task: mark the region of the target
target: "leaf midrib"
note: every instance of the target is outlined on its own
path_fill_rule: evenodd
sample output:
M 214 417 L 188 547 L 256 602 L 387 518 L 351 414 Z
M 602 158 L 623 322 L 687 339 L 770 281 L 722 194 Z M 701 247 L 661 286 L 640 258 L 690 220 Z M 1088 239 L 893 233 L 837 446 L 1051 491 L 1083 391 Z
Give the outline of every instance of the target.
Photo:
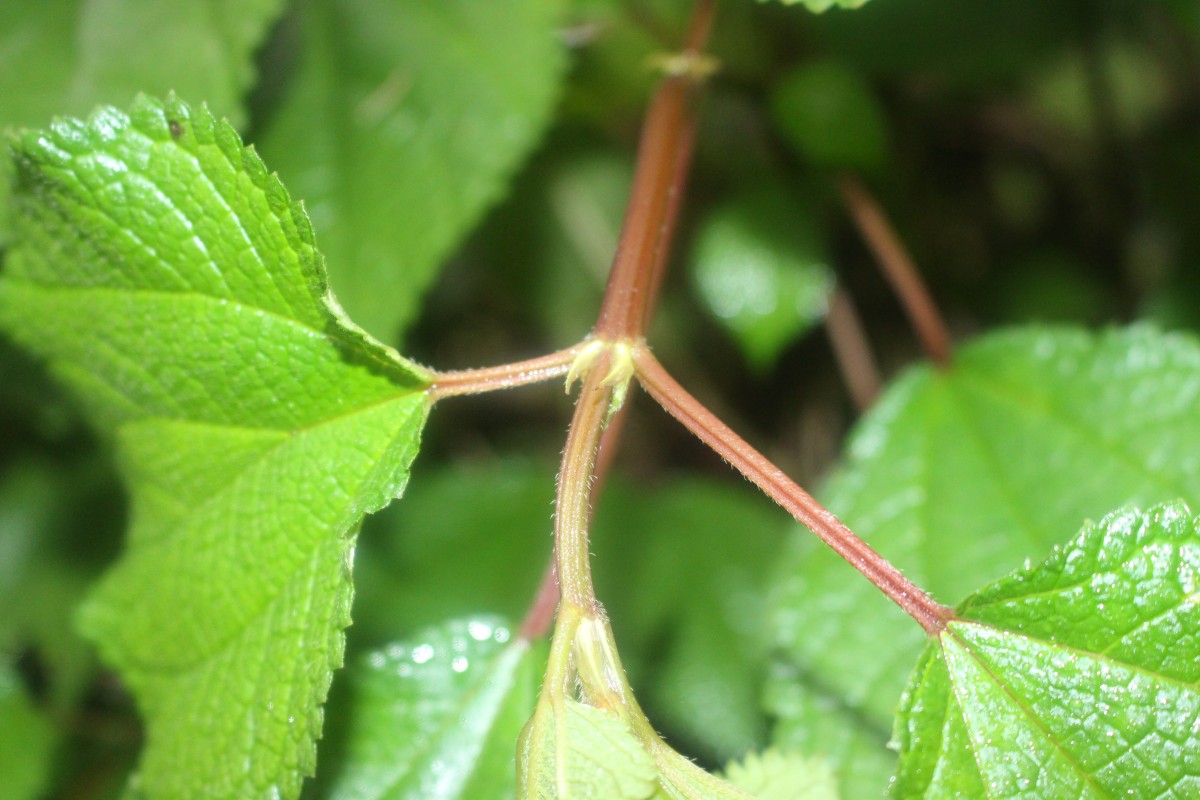
M 233 299 L 223 298 L 192 291 L 173 291 L 101 286 L 65 286 L 8 278 L 0 278 L 0 294 L 4 293 L 4 283 L 10 283 L 48 294 L 127 294 L 168 299 L 185 298 L 233 309 L 235 313 L 245 313 L 256 316 L 260 314 L 267 315 L 294 329 L 314 344 L 328 346 L 344 357 L 348 345 L 339 342 L 325 331 L 314 328 L 301 321 Z M 414 374 L 410 365 L 390 354 L 387 348 L 380 346 L 377 353 L 363 354 L 375 360 L 386 359 L 385 366 L 411 377 L 413 385 L 400 384 L 392 376 L 391 372 L 374 372 L 397 389 L 398 393 L 389 393 L 363 404 L 311 422 L 289 427 L 260 427 L 210 420 L 195 420 L 196 424 L 204 424 L 233 429 L 296 432 L 305 430 L 411 394 L 425 392 L 429 386 L 420 384 L 420 377 Z M 140 420 L 159 419 L 191 422 L 185 410 L 177 417 L 146 413 Z M 141 410 L 142 406 L 105 378 L 102 382 L 123 398 Z M 338 320 L 329 314 L 328 323 L 339 326 Z M 355 363 L 346 361 L 347 368 L 361 368 Z
M 958 619 L 956 623 L 985 628 L 1012 637 L 1018 637 L 1052 649 L 1062 650 L 1072 655 L 1094 661 L 1106 661 L 1144 677 L 1154 682 L 1168 684 L 1184 692 L 1196 692 L 1199 687 L 1195 684 L 1160 673 L 1154 672 L 1143 666 L 1119 659 L 1106 653 L 1087 650 L 1081 647 L 1053 640 L 1046 637 L 1011 631 L 997 624 L 970 619 Z M 973 652 L 971 648 L 956 636 L 956 638 L 966 651 Z M 1001 685 L 1008 686 L 1002 682 Z
M 952 636 L 960 647 L 1013 703 L 1030 725 L 1038 730 L 1042 737 L 1068 764 L 1072 765 L 1080 778 L 1098 794 L 1104 797 L 1111 797 L 1098 786 L 1093 777 L 1078 762 L 1073 755 L 1065 750 L 1055 735 L 1043 725 L 1041 721 L 1007 683 L 1000 678 L 951 628 L 947 628 L 945 635 Z M 972 726 L 967 723 L 967 707 L 955 688 L 960 683 L 951 676 L 950 681 L 951 688 L 962 716 L 965 730 L 972 743 L 972 757 L 979 769 L 978 755 L 979 749 L 972 733 Z M 1011 633 L 995 626 L 969 621 L 969 623 L 991 628 L 1002 633 Z M 991 797 L 995 797 L 990 791 L 986 780 L 979 781 Z M 1056 643 L 1042 642 L 1058 647 Z M 1041 641 L 1033 637 L 1027 637 L 1032 640 Z

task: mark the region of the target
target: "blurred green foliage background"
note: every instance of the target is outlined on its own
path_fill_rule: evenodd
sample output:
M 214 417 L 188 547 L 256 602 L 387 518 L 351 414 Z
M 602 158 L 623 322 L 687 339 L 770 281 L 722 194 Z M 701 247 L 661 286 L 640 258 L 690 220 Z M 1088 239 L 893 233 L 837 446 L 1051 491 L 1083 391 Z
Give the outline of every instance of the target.
M 650 338 L 660 359 L 695 393 L 805 486 L 819 487 L 857 415 L 820 326 L 834 281 L 852 296 L 885 379 L 921 356 L 915 338 L 839 199 L 834 179 L 848 171 L 870 186 L 913 253 L 956 337 L 1029 320 L 1102 324 L 1142 319 L 1192 330 L 1200 321 L 1200 6 L 1190 0 L 979 0 L 875 0 L 861 9 L 814 15 L 778 4 L 723 0 L 710 49 L 722 65 L 703 102 L 697 154 L 667 290 Z M 640 119 L 655 76 L 647 61 L 677 43 L 689 6 L 677 0 L 584 0 L 514 4 L 458 1 L 456 10 L 496 29 L 495 70 L 505 71 L 511 95 L 470 94 L 455 70 L 477 57 L 435 37 L 400 52 L 436 60 L 439 80 L 423 102 L 454 114 L 412 120 L 432 128 L 430 150 L 403 158 L 370 137 L 345 139 L 354 109 L 300 103 L 319 71 L 326 95 L 369 99 L 388 83 L 386 48 L 417 10 L 402 0 L 229 4 L 10 0 L 0 5 L 0 127 L 43 126 L 55 114 L 85 114 L 98 103 L 128 104 L 135 91 L 175 91 L 231 117 L 300 198 L 333 182 L 332 211 L 313 203 L 319 243 L 328 239 L 334 290 L 380 268 L 410 283 L 392 307 L 384 289 L 363 324 L 423 363 L 446 369 L 502 363 L 568 346 L 586 334 L 594 318 L 619 229 Z M 37 363 L 0 341 L 0 798 L 114 798 L 135 759 L 141 736 L 133 704 L 70 624 L 78 599 L 119 549 L 125 508 L 106 442 L 96 440 Z M 768 740 L 771 725 L 758 700 L 766 657 L 760 629 L 764 576 L 790 523 L 650 404 L 637 397 L 593 538 L 598 584 L 647 712 L 684 750 L 716 765 Z M 520 619 L 549 559 L 553 480 L 570 406 L 557 385 L 444 403 L 433 414 L 408 497 L 364 526 L 357 555 L 358 595 L 348 654 L 399 639 L 448 616 L 483 611 Z M 426 265 L 387 264 L 391 237 L 423 235 L 403 227 L 412 202 L 388 205 L 412 165 L 488 102 L 519 117 L 507 133 L 486 126 L 408 190 L 422 197 L 469 197 L 430 238 Z M 336 728 L 340 694 L 336 685 L 330 713 Z M 533 38 L 548 23 L 554 41 Z

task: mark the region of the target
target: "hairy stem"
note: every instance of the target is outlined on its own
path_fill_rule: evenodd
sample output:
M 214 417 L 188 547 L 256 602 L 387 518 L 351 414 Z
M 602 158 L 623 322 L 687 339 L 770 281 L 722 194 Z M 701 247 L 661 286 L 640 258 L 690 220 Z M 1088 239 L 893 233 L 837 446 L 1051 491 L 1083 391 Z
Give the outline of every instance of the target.
M 652 99 L 642 131 L 633 184 L 622 229 L 595 331 L 599 338 L 610 341 L 640 337 L 644 332 L 669 249 L 689 164 L 695 126 L 693 100 L 703 69 L 686 69 L 686 64 L 699 64 L 715 11 L 715 0 L 701 0 L 694 12 L 681 62 L 685 67 L 677 72 L 669 72 Z
M 600 614 L 591 579 L 588 541 L 591 489 L 598 449 L 613 393 L 613 386 L 604 383 L 609 359 L 607 354 L 590 369 L 585 377 L 570 425 L 559 475 L 555 506 L 554 529 L 555 553 L 558 579 L 563 603 L 582 610 L 589 615 Z
M 552 557 L 533 601 L 520 628 L 521 637 L 530 640 L 545 636 L 553 623 L 555 610 L 560 598 L 560 594 L 555 561 Z M 590 490 L 591 509 L 595 507 L 619 445 L 621 431 L 628 407 L 627 403 L 608 420 L 601 435 Z
M 457 371 L 438 372 L 429 391 L 433 402 L 448 397 L 482 393 L 545 381 L 565 375 L 585 343 L 581 343 L 569 348 L 529 360 L 492 367 Z
M 778 468 L 716 417 L 677 383 L 644 346 L 633 350 L 637 377 L 649 394 L 667 411 L 800 522 L 804 524 L 910 615 L 932 636 L 944 629 L 953 612 L 935 601 L 868 545 Z
M 578 354 L 594 340 L 613 341 L 639 336 L 649 322 L 656 300 L 682 199 L 687 170 L 690 163 L 695 125 L 690 108 L 696 75 L 686 73 L 667 77 L 656 91 L 643 127 L 634 181 L 620 239 L 593 337 L 577 346 L 540 359 L 492 369 L 440 374 L 433 388 L 433 399 L 517 385 L 567 373 Z M 582 502 L 584 495 L 594 504 L 618 446 L 625 410 L 624 405 L 611 420 L 596 419 L 597 412 L 607 416 L 613 388 L 599 386 L 595 378 L 585 381 L 568 436 L 559 481 L 555 520 L 555 553 L 521 630 L 531 638 L 545 633 L 551 621 L 545 612 L 562 597 L 562 586 L 568 586 L 567 601 L 594 611 L 598 608 L 591 585 L 587 540 L 591 506 Z M 684 48 L 684 58 L 698 59 L 711 30 L 716 0 L 700 0 L 693 13 Z M 563 558 L 572 566 L 564 573 Z
M 860 233 L 872 251 L 884 274 L 898 296 L 928 356 L 941 367 L 947 366 L 951 360 L 952 346 L 947 328 L 911 257 L 880 207 L 863 183 L 852 175 L 844 174 L 837 179 L 838 190 Z

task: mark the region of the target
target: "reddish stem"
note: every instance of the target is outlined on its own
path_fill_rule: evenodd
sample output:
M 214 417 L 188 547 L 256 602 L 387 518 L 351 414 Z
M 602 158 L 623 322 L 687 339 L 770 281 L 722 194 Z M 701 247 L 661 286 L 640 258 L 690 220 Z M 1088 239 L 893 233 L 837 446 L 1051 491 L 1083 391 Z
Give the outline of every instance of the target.
M 692 78 L 677 76 L 665 79 L 656 92 L 643 128 L 634 182 L 618 247 L 595 332 L 603 339 L 637 338 L 645 329 L 656 300 L 681 201 L 694 138 L 694 121 L 689 111 Z M 546 634 L 561 596 L 559 571 L 555 565 L 565 557 L 573 562 L 568 574 L 578 573 L 578 560 L 573 553 L 581 545 L 586 549 L 587 537 L 565 537 L 559 529 L 564 515 L 563 482 L 578 478 L 567 457 L 572 451 L 587 452 L 587 446 L 578 446 L 574 440 L 598 436 L 591 469 L 590 503 L 593 508 L 618 447 L 626 405 L 606 425 L 596 414 L 595 388 L 586 380 L 569 432 L 556 503 L 556 551 L 520 631 L 529 640 Z M 433 388 L 433 398 L 505 388 L 565 373 L 582 345 L 550 356 L 504 367 L 440 374 Z M 697 56 L 707 40 L 715 12 L 715 0 L 700 0 L 692 16 L 684 52 Z M 590 594 L 590 574 L 585 571 L 587 590 Z
M 694 120 L 689 120 L 689 124 L 683 129 L 676 154 L 676 163 L 674 172 L 675 180 L 669 191 L 661 231 L 654 254 L 654 261 L 647 290 L 646 302 L 636 332 L 638 336 L 644 335 L 649 326 L 653 309 L 656 305 L 665 273 L 673 239 L 686 189 L 688 170 L 692 155 L 695 137 L 695 127 Z
M 644 332 L 673 234 L 691 153 L 695 124 L 692 102 L 698 82 L 696 76 L 684 74 L 666 76 L 652 100 L 643 127 L 633 184 L 622 229 L 595 331 L 598 337 L 608 341 L 639 338 Z M 698 57 L 710 33 L 716 0 L 700 0 L 693 15 L 684 50 L 684 56 Z
M 928 356 L 941 367 L 949 365 L 952 350 L 951 341 L 947 328 L 911 257 L 880 207 L 866 187 L 854 176 L 842 173 L 837 180 L 837 187 L 860 233 L 872 251 L 882 271 L 898 296 Z
M 674 380 L 646 348 L 639 347 L 634 355 L 638 379 L 646 390 L 663 408 L 845 559 L 921 625 L 929 635 L 938 635 L 954 612 L 935 601 L 868 545 L 778 468 L 716 417 Z
M 519 629 L 520 638 L 529 641 L 547 636 L 552 626 L 560 596 L 554 560 L 552 557 L 534 599 Z
M 881 378 L 862 324 L 851 298 L 844 288 L 837 287 L 831 296 L 825 327 L 841 374 L 857 410 L 861 413 L 872 406 L 880 391 Z

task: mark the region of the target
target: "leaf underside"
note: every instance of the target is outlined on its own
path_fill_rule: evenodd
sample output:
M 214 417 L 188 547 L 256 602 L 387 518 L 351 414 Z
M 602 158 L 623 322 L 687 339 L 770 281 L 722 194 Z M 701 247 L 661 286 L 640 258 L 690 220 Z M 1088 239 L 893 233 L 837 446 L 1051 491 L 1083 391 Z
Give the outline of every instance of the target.
M 19 341 L 43 357 L 113 442 L 132 500 L 128 549 L 82 610 L 81 625 L 135 693 L 147 724 L 147 740 L 136 786 L 150 798 L 296 797 L 302 776 L 312 773 L 323 699 L 341 657 L 351 595 L 350 567 L 354 533 L 363 516 L 402 492 L 427 411 L 426 372 L 366 337 L 342 316 L 327 285 L 306 215 L 228 124 L 173 97 L 163 102 L 141 98 L 127 115 L 106 107 L 84 122 L 66 120 L 15 139 L 15 241 L 0 288 L 0 321 Z
M 1180 502 L 1143 511 L 1126 509 L 1088 526 L 1068 545 L 1055 551 L 1045 563 L 1016 572 L 967 599 L 959 609 L 960 617 L 929 645 L 902 701 L 896 729 L 902 759 L 892 794 L 898 798 L 992 797 L 1050 800 L 1084 798 L 1191 798 L 1200 793 L 1200 560 L 1200 519 Z

